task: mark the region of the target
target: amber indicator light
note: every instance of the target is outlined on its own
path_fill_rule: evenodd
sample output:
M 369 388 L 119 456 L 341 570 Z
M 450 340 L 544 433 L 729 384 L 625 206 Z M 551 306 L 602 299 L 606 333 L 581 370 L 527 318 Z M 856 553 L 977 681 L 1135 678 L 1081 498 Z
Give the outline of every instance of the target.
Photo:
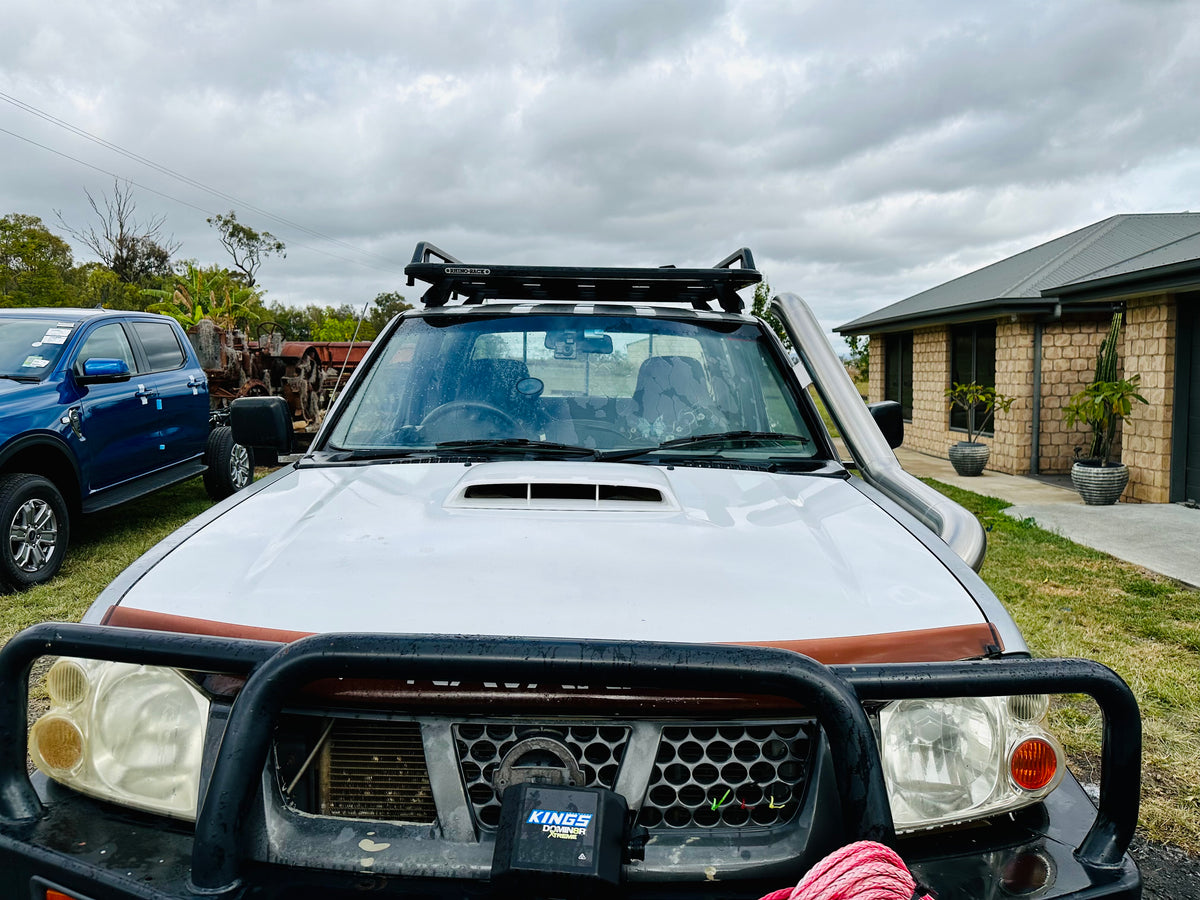
M 1020 787 L 1026 790 L 1033 791 L 1043 788 L 1053 780 L 1057 770 L 1057 756 L 1054 749 L 1050 743 L 1040 738 L 1028 738 L 1016 746 L 1010 758 L 1010 769 L 1013 780 Z

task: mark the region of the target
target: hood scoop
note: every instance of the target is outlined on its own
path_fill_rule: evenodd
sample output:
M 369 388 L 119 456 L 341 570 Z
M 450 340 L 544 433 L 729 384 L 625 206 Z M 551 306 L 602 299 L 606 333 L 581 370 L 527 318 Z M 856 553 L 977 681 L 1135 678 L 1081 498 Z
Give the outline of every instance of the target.
M 520 464 L 499 464 L 474 466 L 452 491 L 444 506 L 448 508 L 469 509 L 604 510 L 630 512 L 657 512 L 678 510 L 680 506 L 674 498 L 666 479 L 657 471 L 635 466 L 625 470 L 616 465 L 585 464 L 581 467 L 568 463 L 556 471 L 549 470 L 549 464 L 541 463 L 534 471 Z M 597 469 L 613 477 L 599 478 Z

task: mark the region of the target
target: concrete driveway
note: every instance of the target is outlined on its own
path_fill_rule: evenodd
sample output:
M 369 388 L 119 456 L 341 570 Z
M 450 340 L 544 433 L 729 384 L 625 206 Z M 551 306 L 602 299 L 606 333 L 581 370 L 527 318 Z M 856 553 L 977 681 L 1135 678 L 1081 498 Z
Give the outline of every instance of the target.
M 1071 540 L 1200 589 L 1200 509 L 1191 509 L 1179 504 L 1117 504 L 1105 507 L 1086 506 L 1075 491 L 1024 476 L 1013 476 L 987 471 L 976 477 L 963 477 L 956 474 L 948 460 L 901 448 L 895 452 L 902 466 L 917 477 L 930 478 L 979 494 L 998 498 L 1014 504 L 1003 511 L 1017 520 L 1031 518 L 1041 527 Z

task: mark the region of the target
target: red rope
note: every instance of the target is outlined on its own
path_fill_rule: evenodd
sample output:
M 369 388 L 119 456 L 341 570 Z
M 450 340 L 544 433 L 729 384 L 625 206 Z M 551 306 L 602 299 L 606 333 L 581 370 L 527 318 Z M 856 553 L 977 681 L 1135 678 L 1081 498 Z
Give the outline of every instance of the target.
M 848 845 L 830 854 L 805 875 L 795 887 L 774 891 L 761 900 L 913 900 L 916 883 L 899 855 L 884 845 L 868 841 L 863 841 Z M 926 894 L 919 900 L 932 900 Z

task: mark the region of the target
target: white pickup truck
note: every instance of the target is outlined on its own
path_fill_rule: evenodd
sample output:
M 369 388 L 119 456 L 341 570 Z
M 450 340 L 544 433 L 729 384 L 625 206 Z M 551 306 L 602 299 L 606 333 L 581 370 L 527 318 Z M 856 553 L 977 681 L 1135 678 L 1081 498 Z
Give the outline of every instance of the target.
M 407 272 L 428 286 L 422 307 L 399 315 L 375 342 L 305 455 L 181 528 L 115 580 L 78 625 L 42 625 L 15 638 L 0 656 L 0 896 L 27 897 L 48 885 L 70 897 L 343 896 L 367 888 L 402 897 L 615 896 L 755 897 L 793 881 L 830 850 L 864 836 L 896 847 L 922 886 L 942 897 L 1137 898 L 1141 879 L 1125 851 L 1137 819 L 1141 720 L 1126 686 L 1104 667 L 1081 660 L 1033 660 L 1008 613 L 977 575 L 985 534 L 970 514 L 900 470 L 891 450 L 903 437 L 897 405 L 863 405 L 807 306 L 787 293 L 772 304 L 792 347 L 744 309 L 740 293 L 761 280 L 746 249 L 708 269 L 607 269 L 466 264 L 421 243 Z M 1099 811 L 1067 770 L 1062 749 L 1044 723 L 1049 693 L 1090 692 L 1106 715 Z M 235 402 L 230 420 L 239 444 L 287 450 L 288 412 L 270 397 Z M 58 656 L 45 681 L 52 706 L 29 730 L 28 751 L 39 772 L 26 778 L 24 673 L 39 655 Z M 828 407 L 852 458 L 840 459 L 813 396 Z

